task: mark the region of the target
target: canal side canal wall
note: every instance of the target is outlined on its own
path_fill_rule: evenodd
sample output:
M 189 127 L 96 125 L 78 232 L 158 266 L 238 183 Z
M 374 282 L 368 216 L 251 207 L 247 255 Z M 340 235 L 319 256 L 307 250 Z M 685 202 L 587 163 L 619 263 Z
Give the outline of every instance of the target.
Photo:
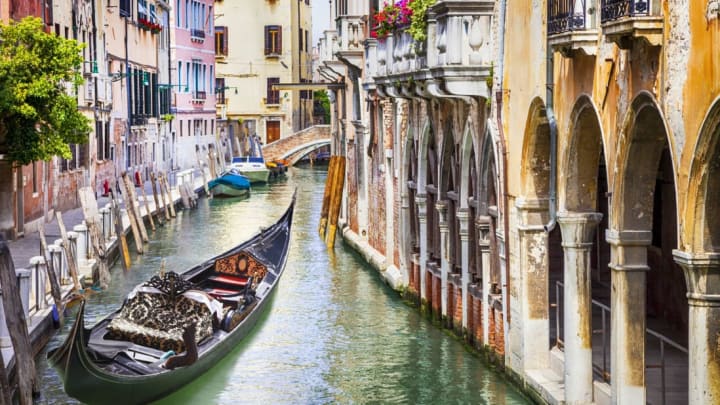
M 53 306 L 48 287 L 38 290 L 37 285 L 47 284 L 43 261 L 39 259 L 40 249 L 40 236 L 38 231 L 26 233 L 22 238 L 7 242 L 15 266 L 26 316 L 29 334 L 34 356 L 42 350 L 56 331 L 53 315 Z M 176 178 L 176 185 L 169 187 L 173 205 L 179 208 L 183 205 L 182 196 L 178 185 L 188 181 L 197 195 L 204 194 L 204 182 L 199 170 L 179 172 Z M 14 373 L 15 355 L 5 322 L 3 308 L 0 300 L 0 348 L 9 376 Z M 77 251 L 79 257 L 78 264 L 78 275 L 87 292 L 92 293 L 93 272 L 97 265 L 96 259 L 83 248 Z M 63 222 L 73 240 L 78 238 L 78 233 L 72 230 L 80 231 L 87 229 L 84 224 L 85 219 L 82 208 L 76 208 L 62 213 Z M 44 225 L 49 252 L 60 251 L 60 230 L 54 215 L 52 220 Z M 140 210 L 144 221 L 148 223 L 148 211 L 154 215 L 157 210 L 150 184 L 145 183 L 147 201 L 139 192 L 138 200 L 142 202 Z M 118 258 L 119 243 L 113 227 L 112 236 L 105 244 L 108 267 Z M 63 254 L 60 260 L 66 273 L 60 275 L 62 297 L 67 300 L 73 292 L 73 285 L 67 273 L 66 259 Z M 120 196 L 119 200 L 122 216 L 123 233 L 131 236 L 130 220 L 127 214 L 124 196 Z M 110 203 L 110 197 L 101 197 L 97 199 L 98 207 L 103 207 Z M 209 178 L 209 171 L 205 167 L 205 177 Z M 130 237 L 127 245 L 132 246 L 133 241 Z

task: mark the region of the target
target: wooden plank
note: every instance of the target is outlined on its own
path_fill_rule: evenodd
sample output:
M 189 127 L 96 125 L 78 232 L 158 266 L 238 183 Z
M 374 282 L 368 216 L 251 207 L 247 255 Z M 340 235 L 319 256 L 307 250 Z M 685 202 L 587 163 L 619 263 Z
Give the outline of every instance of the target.
M 338 169 L 335 176 L 336 178 L 336 186 L 331 197 L 331 202 L 328 217 L 328 223 L 329 223 L 326 236 L 326 245 L 332 248 L 334 245 L 341 202 L 342 202 L 342 197 L 345 175 L 345 158 L 339 155 Z
M 63 323 L 63 319 L 64 307 L 62 299 L 60 284 L 58 280 L 58 276 L 55 270 L 53 261 L 49 259 L 47 254 L 48 250 L 43 222 L 41 220 L 39 227 L 40 244 L 41 256 L 45 259 L 47 272 L 51 287 L 51 293 L 58 313 L 60 325 Z
M 322 239 L 325 239 L 325 234 L 327 222 L 327 218 L 329 210 L 329 204 L 332 187 L 332 184 L 337 161 L 337 156 L 331 156 L 328 168 L 328 173 L 326 179 L 323 197 L 323 200 L 320 217 L 320 221 L 318 231 Z
M 135 191 L 135 187 L 132 181 L 128 175 L 127 177 L 127 173 L 123 173 L 122 176 L 125 182 L 128 193 L 128 198 L 125 200 L 127 209 L 129 203 L 131 207 L 132 207 L 142 239 L 144 243 L 148 242 L 149 240 L 147 232 L 142 215 L 139 208 L 137 196 Z
M 12 405 L 12 393 L 10 387 L 8 376 L 5 365 L 6 363 L 2 354 L 2 352 L 0 349 L 0 405 Z
M 180 185 L 179 185 L 178 189 L 180 193 L 181 198 L 184 208 L 187 209 L 191 208 L 188 194 L 186 185 L 184 183 Z
M 165 215 L 166 220 L 170 220 L 170 213 L 168 204 L 166 201 L 166 197 L 164 192 L 164 188 L 162 184 L 162 175 L 155 177 L 155 174 L 153 173 L 153 177 L 157 184 L 156 184 L 159 191 L 159 194 L 161 198 Z
M 168 203 L 171 217 L 174 218 L 176 217 L 175 206 L 171 191 L 171 188 L 165 174 L 163 174 L 161 178 L 161 183 L 163 186 L 168 197 Z
M 58 225 L 60 229 L 61 236 L 63 243 L 63 248 L 65 252 L 69 270 L 74 286 L 74 290 L 81 290 L 82 288 L 79 282 L 78 276 L 77 263 L 77 259 L 74 254 L 73 250 L 71 248 L 66 229 L 63 222 L 62 215 L 60 211 L 56 211 L 56 217 Z
M 156 181 L 156 176 L 154 172 L 151 172 L 150 177 L 153 194 L 156 210 L 155 210 L 157 217 L 158 222 L 162 224 L 162 219 L 160 202 L 158 196 L 157 186 Z M 169 220 L 169 214 L 167 211 L 167 207 L 164 207 L 163 210 Z M 163 200 L 163 207 L 165 204 Z
M 157 230 L 156 229 L 152 215 L 151 211 L 150 211 L 147 197 L 145 188 L 144 183 L 142 184 L 141 189 L 144 201 L 144 205 L 149 222 L 153 231 Z
M 126 207 L 126 211 L 128 215 L 131 227 L 132 233 L 134 238 L 137 254 L 143 254 L 143 245 L 142 241 L 135 216 L 133 211 L 130 206 L 129 200 L 130 200 L 129 194 L 124 178 L 120 182 L 121 188 L 121 192 L 124 197 Z
M 36 385 L 36 370 L 28 330 L 25 313 L 22 304 L 13 261 L 5 239 L 0 236 L 0 288 L 2 288 L 2 301 L 4 308 L 6 324 L 10 335 L 15 357 L 15 369 L 17 374 L 19 403 L 24 404 L 32 404 Z
M 119 204 L 115 198 L 114 191 L 110 190 L 111 202 L 111 206 L 113 219 L 113 223 L 120 245 L 120 256 L 123 269 L 127 272 L 131 265 L 128 245 L 124 231 Z

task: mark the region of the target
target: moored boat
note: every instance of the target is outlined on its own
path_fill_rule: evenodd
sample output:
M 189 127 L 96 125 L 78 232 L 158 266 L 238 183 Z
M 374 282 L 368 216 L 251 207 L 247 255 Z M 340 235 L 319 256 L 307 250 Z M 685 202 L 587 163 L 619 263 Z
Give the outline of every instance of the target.
M 208 182 L 208 187 L 211 193 L 214 197 L 240 197 L 249 195 L 251 186 L 248 178 L 235 169 L 231 168 L 216 178 Z
M 231 167 L 236 169 L 250 180 L 251 183 L 263 183 L 268 182 L 270 175 L 270 170 L 267 168 L 265 160 L 263 156 L 262 149 L 257 135 L 247 137 L 246 141 L 249 146 L 248 150 L 249 152 L 247 156 L 237 156 L 232 158 L 231 163 Z
M 136 287 L 127 297 L 122 307 L 86 330 L 84 323 L 85 301 L 81 303 L 76 320 L 64 343 L 59 347 L 48 352 L 48 360 L 60 374 L 66 393 L 85 403 L 145 403 L 161 398 L 182 387 L 209 369 L 227 355 L 249 332 L 261 316 L 284 270 L 288 252 L 295 197 L 289 207 L 275 224 L 261 231 L 249 240 L 180 274 L 169 272 Z

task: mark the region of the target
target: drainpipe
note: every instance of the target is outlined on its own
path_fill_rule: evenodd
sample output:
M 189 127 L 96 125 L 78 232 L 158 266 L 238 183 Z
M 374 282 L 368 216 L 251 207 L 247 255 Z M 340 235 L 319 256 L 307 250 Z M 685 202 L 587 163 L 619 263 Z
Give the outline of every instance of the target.
M 552 47 L 546 39 L 546 114 L 549 126 L 550 144 L 550 169 L 548 206 L 550 218 L 549 221 L 544 227 L 545 233 L 549 233 L 556 227 L 556 194 L 557 172 L 557 126 L 553 110 L 554 100 L 553 96 L 554 82 L 554 67 Z
M 129 57 L 128 30 L 128 17 L 124 17 L 125 25 L 125 34 L 124 38 L 125 54 L 126 83 L 127 101 L 127 112 L 126 135 L 126 147 L 124 153 L 129 155 L 127 151 L 130 147 L 132 116 L 131 78 L 130 76 Z M 130 156 L 125 156 L 125 164 L 130 160 Z M 129 165 L 123 170 L 126 171 L 130 169 Z
M 504 309 L 505 307 L 505 320 L 508 326 L 511 322 L 510 299 L 509 295 L 510 287 L 510 282 L 509 249 L 509 221 L 508 198 L 508 171 L 507 166 L 508 156 L 508 152 L 505 146 L 505 140 L 502 120 L 502 116 L 504 68 L 504 37 L 500 42 L 499 47 L 498 70 L 498 90 L 496 93 L 496 118 L 499 138 L 496 142 L 496 146 L 501 156 L 503 164 L 503 184 L 502 191 L 503 195 L 501 199 L 503 203 L 503 219 L 504 235 L 503 242 L 506 259 L 505 270 L 505 278 L 506 288 Z M 501 0 L 500 5 L 499 27 L 498 32 L 505 33 L 506 6 L 506 0 Z

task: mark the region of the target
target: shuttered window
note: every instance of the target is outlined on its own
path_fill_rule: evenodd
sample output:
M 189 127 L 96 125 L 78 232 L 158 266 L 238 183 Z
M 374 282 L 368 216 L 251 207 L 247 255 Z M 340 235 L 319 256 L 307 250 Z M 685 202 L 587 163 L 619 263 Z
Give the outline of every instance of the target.
M 270 56 L 276 56 L 282 54 L 282 30 L 281 26 L 277 25 L 269 25 L 265 27 L 265 55 Z
M 227 56 L 228 54 L 228 31 L 226 26 L 215 26 L 215 51 L 216 55 L 220 55 Z
M 267 78 L 267 93 L 266 104 L 280 104 L 280 94 L 279 90 L 273 90 L 272 85 L 280 82 L 280 78 L 274 77 L 276 78 Z

